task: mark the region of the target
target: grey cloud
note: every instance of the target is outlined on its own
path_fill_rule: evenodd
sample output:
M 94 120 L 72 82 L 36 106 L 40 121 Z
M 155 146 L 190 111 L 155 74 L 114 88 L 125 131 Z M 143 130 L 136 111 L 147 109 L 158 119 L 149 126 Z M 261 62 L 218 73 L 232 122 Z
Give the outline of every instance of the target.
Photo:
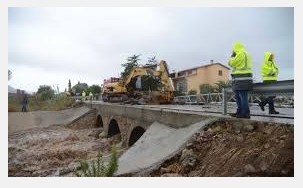
M 98 7 L 96 8 L 9 8 L 9 64 L 37 67 L 54 72 L 69 72 L 75 74 L 81 74 L 86 80 L 101 80 L 110 76 L 116 76 L 122 70 L 121 66 L 127 55 L 142 54 L 142 60 L 146 61 L 148 56 L 154 55 L 159 59 L 165 59 L 168 63 L 171 70 L 178 70 L 197 66 L 208 62 L 212 58 L 225 64 L 231 52 L 232 43 L 238 40 L 242 41 L 253 58 L 254 75 L 260 79 L 260 68 L 264 51 L 273 51 L 276 55 L 276 60 L 281 69 L 279 79 L 294 79 L 294 8 L 178 8 L 114 8 Z

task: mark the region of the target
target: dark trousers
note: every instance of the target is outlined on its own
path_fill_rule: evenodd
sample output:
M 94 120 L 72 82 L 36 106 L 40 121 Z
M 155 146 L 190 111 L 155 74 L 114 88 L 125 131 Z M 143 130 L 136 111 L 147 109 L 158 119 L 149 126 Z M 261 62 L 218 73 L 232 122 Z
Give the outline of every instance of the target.
M 261 100 L 260 105 L 265 106 L 267 103 L 269 106 L 269 111 L 275 111 L 274 104 L 274 100 L 272 100 L 276 97 L 274 96 L 270 96 L 268 97 L 262 101 Z M 263 81 L 263 83 L 273 83 L 277 81 L 275 80 L 267 80 Z
M 22 105 L 22 112 L 27 112 L 26 105 Z
M 260 105 L 265 106 L 267 103 L 269 106 L 269 111 L 275 111 L 274 104 L 274 100 L 272 100 L 276 97 L 274 96 L 270 96 L 268 97 L 262 101 L 261 100 Z
M 250 115 L 250 111 L 248 101 L 248 91 L 246 90 L 237 90 L 233 91 L 235 92 L 235 97 L 237 105 L 237 114 L 241 116 L 246 116 Z

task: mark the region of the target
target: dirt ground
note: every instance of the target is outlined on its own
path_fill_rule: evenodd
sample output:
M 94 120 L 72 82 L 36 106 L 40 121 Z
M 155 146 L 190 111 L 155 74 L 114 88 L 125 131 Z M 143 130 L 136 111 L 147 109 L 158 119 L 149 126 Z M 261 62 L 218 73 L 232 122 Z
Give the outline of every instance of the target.
M 248 123 L 244 121 L 221 120 L 209 126 L 202 131 L 194 135 L 184 150 L 172 158 L 166 161 L 157 169 L 150 173 L 150 176 L 161 176 L 165 177 L 176 176 L 196 176 L 200 177 L 219 176 L 227 177 L 238 176 L 294 176 L 294 139 L 293 126 L 271 123 L 252 122 Z M 74 129 L 61 126 L 51 126 L 51 127 L 21 131 L 9 135 L 8 140 L 8 176 L 76 176 L 73 172 L 79 165 L 78 161 L 81 159 L 94 159 L 100 151 L 104 156 L 109 155 L 110 145 L 119 141 L 119 136 L 108 138 L 98 138 L 103 128 Z M 122 149 L 120 153 L 124 153 Z
M 222 177 L 238 177 L 257 176 L 261 177 L 284 176 L 294 176 L 294 141 L 293 126 L 273 123 L 250 122 L 250 123 L 223 120 L 214 123 L 200 132 L 195 134 L 192 138 L 192 142 L 189 142 L 184 150 L 172 158 L 166 161 L 156 170 L 149 175 L 154 176 L 171 177 L 175 176 Z
M 79 159 L 95 159 L 100 151 L 103 156 L 109 155 L 111 143 L 118 141 L 119 137 L 105 138 L 99 138 L 99 134 L 101 133 L 103 128 L 96 128 L 78 129 L 66 128 L 62 126 L 51 126 L 47 128 L 33 129 L 22 131 L 9 135 L 8 140 L 8 176 L 74 176 L 73 171 L 79 164 Z

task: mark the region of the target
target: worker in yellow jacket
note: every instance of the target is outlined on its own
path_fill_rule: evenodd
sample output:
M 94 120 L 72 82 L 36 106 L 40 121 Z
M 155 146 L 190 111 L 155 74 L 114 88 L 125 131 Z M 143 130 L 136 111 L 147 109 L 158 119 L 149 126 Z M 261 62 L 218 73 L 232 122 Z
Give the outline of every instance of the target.
M 90 101 L 92 101 L 93 97 L 93 93 L 91 92 L 90 91 L 89 96 Z
M 235 42 L 232 47 L 233 51 L 233 52 L 230 59 L 229 60 L 228 64 L 232 69 L 231 78 L 232 76 L 232 88 L 235 94 L 235 96 L 237 107 L 237 112 L 233 114 L 231 114 L 231 116 L 239 118 L 250 118 L 250 111 L 248 101 L 248 91 L 252 90 L 253 85 L 252 72 L 252 61 L 250 56 L 246 50 L 245 51 L 244 45 L 240 42 Z
M 86 92 L 84 90 L 82 93 L 82 101 L 84 102 L 86 99 Z
M 276 82 L 277 80 L 278 75 L 279 71 L 278 67 L 275 62 L 274 59 L 274 54 L 270 52 L 264 52 L 264 60 L 261 66 L 261 70 L 263 81 L 263 83 L 269 83 Z M 262 111 L 265 111 L 264 107 L 267 103 L 269 106 L 269 114 L 279 114 L 279 112 L 275 110 L 274 105 L 274 100 L 275 96 L 269 96 L 264 100 L 259 103 L 259 105 Z

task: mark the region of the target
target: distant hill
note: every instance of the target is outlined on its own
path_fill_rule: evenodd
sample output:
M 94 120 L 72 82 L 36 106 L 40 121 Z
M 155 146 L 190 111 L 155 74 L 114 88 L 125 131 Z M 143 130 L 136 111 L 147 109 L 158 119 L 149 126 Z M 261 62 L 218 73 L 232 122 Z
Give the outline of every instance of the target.
M 8 93 L 17 93 L 17 90 L 14 88 L 8 85 Z

